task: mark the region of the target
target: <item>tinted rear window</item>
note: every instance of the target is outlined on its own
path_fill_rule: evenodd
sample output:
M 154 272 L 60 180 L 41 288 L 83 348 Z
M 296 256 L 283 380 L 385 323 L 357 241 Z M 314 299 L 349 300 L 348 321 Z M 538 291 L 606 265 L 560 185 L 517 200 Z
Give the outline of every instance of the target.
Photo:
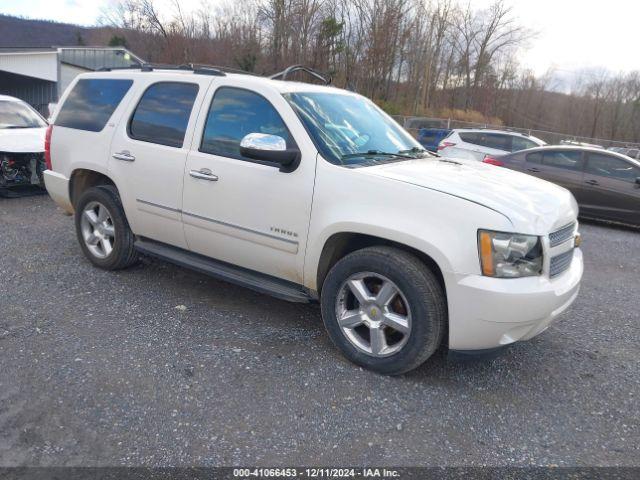
M 464 142 L 482 146 L 494 149 L 497 149 L 507 151 L 511 151 L 511 136 L 502 134 L 482 132 L 460 132 L 460 137 Z
M 115 79 L 83 79 L 78 81 L 62 106 L 54 125 L 83 130 L 97 132 L 101 131 L 133 83 L 133 80 Z
M 477 133 L 467 132 L 460 132 L 459 135 L 462 140 L 467 143 L 478 144 L 480 144 L 480 140 L 481 134 Z
M 502 150 L 507 151 L 511 151 L 511 145 L 512 137 L 508 135 L 489 133 L 487 133 L 484 139 L 483 145 L 490 148 Z
M 175 147 L 182 147 L 191 111 L 199 88 L 197 84 L 176 82 L 161 82 L 152 85 L 146 90 L 136 108 L 130 122 L 129 129 L 129 134 L 133 139 Z
M 543 164 L 549 166 L 569 170 L 580 171 L 582 168 L 582 151 L 567 151 L 563 150 L 561 151 L 545 151 L 543 154 Z
M 542 162 L 542 152 L 534 152 L 526 155 L 526 160 L 528 163 L 541 164 Z

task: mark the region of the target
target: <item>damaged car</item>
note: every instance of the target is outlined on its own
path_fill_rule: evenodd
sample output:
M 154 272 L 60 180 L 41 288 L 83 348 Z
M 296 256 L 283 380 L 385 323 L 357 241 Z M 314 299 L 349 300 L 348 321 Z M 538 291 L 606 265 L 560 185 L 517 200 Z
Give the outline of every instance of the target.
M 33 108 L 22 100 L 8 96 L 0 95 L 0 196 L 10 197 L 33 193 L 45 192 L 44 187 L 43 173 L 45 169 L 44 154 L 44 142 L 47 124 L 46 120 Z

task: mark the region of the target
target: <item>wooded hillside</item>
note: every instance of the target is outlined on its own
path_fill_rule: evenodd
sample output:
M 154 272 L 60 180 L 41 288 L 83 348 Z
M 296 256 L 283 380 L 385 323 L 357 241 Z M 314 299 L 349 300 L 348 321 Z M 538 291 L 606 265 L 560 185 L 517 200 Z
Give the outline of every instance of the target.
M 525 128 L 556 131 L 570 135 L 635 142 L 640 141 L 640 73 L 613 74 L 604 70 L 584 73 L 566 93 L 555 92 L 552 73 L 539 78 L 520 66 L 518 57 L 537 34 L 526 27 L 524 19 L 516 18 L 504 0 L 497 0 L 486 10 L 474 10 L 461 0 L 275 0 L 217 1 L 190 12 L 183 11 L 178 0 L 160 4 L 153 0 L 118 0 L 101 18 L 99 28 L 75 29 L 76 40 L 85 44 L 124 45 L 148 61 L 162 63 L 200 63 L 231 66 L 261 73 L 272 73 L 292 64 L 304 64 L 332 74 L 335 84 L 355 90 L 373 99 L 391 114 L 452 116 L 462 120 L 470 119 Z M 47 25 L 38 25 L 43 37 Z

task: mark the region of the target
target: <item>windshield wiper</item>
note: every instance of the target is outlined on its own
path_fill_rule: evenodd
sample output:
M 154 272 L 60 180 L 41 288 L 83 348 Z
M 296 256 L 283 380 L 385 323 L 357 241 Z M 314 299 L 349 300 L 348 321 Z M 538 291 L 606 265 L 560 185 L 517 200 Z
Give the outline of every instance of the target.
M 439 156 L 435 154 L 434 153 L 422 148 L 418 147 L 412 147 L 411 149 L 403 150 L 402 150 L 397 153 L 402 154 L 427 154 L 431 156 Z
M 361 157 L 381 156 L 397 158 L 412 159 L 417 158 L 413 156 L 406 153 L 409 152 L 395 152 L 397 153 L 389 152 L 385 152 L 377 150 L 370 150 L 366 152 L 359 152 L 347 154 L 343 154 L 340 159 L 345 159 Z

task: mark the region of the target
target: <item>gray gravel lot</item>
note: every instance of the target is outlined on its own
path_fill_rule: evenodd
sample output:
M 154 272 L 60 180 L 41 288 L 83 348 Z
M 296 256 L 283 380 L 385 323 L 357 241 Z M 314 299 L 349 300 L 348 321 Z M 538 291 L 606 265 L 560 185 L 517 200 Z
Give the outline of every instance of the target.
M 557 324 L 532 341 L 514 346 L 496 360 L 470 363 L 451 362 L 442 352 L 413 373 L 397 378 L 382 377 L 353 366 L 341 357 L 324 334 L 318 306 L 290 304 L 149 258 L 134 268 L 115 273 L 94 269 L 82 256 L 75 238 L 72 219 L 61 215 L 47 196 L 0 201 L 0 465 L 271 465 L 562 465 L 640 465 L 640 232 L 589 224 L 582 225 L 586 266 L 583 289 L 576 304 Z

